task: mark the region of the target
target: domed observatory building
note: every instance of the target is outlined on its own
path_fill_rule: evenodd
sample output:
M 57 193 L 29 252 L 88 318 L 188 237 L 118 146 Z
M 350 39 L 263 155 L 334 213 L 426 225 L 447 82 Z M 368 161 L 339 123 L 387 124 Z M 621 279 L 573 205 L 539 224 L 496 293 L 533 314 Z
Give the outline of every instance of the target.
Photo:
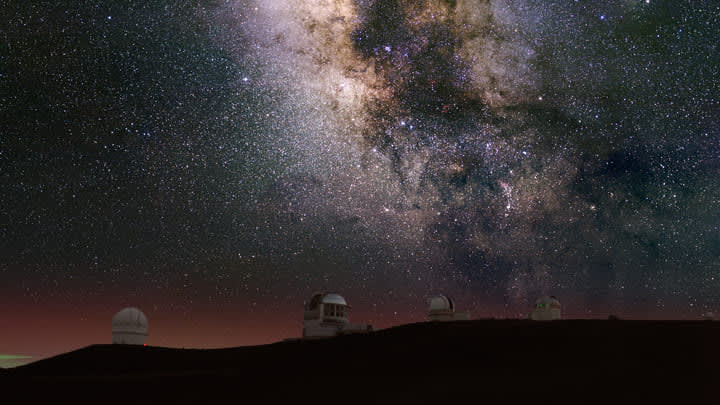
M 319 338 L 336 336 L 341 334 L 362 333 L 368 332 L 373 330 L 372 325 L 362 324 L 350 324 L 348 316 L 350 307 L 342 296 L 334 293 L 316 293 L 305 306 L 303 325 L 303 338 Z
M 553 296 L 544 296 L 536 300 L 535 307 L 530 315 L 530 319 L 538 321 L 544 321 L 557 320 L 561 319 L 561 305 L 558 299 Z
M 112 344 L 122 344 L 143 345 L 147 336 L 148 324 L 146 316 L 137 308 L 131 307 L 122 310 L 115 315 L 112 320 Z
M 452 299 L 443 295 L 439 295 L 429 299 L 430 309 L 429 307 L 428 318 L 431 321 L 443 321 L 466 320 L 470 320 L 470 314 L 466 312 L 455 312 L 455 305 Z

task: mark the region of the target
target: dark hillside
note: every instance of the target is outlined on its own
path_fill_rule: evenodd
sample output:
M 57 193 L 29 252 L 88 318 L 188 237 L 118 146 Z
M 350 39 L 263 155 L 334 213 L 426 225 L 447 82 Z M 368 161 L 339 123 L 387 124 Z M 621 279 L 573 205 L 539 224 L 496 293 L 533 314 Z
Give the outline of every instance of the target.
M 575 399 L 582 403 L 662 403 L 673 400 L 688 403 L 719 403 L 720 323 L 669 321 L 604 321 L 574 320 L 543 323 L 513 320 L 481 320 L 449 323 L 423 323 L 400 326 L 366 335 L 349 335 L 327 340 L 283 342 L 261 346 L 205 350 L 131 346 L 96 345 L 10 370 L 6 379 L 17 383 L 50 388 L 59 395 L 81 387 L 90 387 L 101 395 L 108 390 L 120 393 L 126 388 L 147 392 L 151 397 L 178 401 L 232 397 L 284 403 L 311 402 L 319 395 L 344 398 L 340 403 L 423 403 L 432 399 L 475 397 L 470 403 L 519 403 L 531 399 L 540 403 L 556 403 Z

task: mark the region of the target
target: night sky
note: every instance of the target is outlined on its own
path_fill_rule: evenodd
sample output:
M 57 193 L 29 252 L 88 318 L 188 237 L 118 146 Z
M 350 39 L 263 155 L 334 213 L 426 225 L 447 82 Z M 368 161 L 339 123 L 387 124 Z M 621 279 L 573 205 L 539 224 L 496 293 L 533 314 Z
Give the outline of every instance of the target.
M 148 344 L 181 347 L 215 347 L 267 343 L 301 334 L 302 303 L 316 291 L 338 291 L 352 304 L 351 320 L 383 327 L 425 319 L 427 297 L 444 292 L 475 317 L 520 317 L 541 293 L 559 297 L 565 316 L 689 319 L 720 309 L 720 5 L 717 1 L 327 0 L 94 0 L 35 1 L 4 1 L 0 7 L 0 354 L 39 357 L 110 340 L 110 317 L 126 305 L 139 306 L 150 320 Z

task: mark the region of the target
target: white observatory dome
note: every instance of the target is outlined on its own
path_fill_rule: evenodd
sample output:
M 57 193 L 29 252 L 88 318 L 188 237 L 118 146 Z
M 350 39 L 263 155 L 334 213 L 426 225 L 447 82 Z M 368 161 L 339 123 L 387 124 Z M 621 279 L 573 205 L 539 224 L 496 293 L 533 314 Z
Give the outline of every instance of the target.
M 131 344 L 142 345 L 147 337 L 148 323 L 146 316 L 138 309 L 133 307 L 129 307 L 122 310 L 115 315 L 112 320 L 112 344 Z
M 325 304 L 333 304 L 347 306 L 347 303 L 345 299 L 341 296 L 337 294 L 333 293 L 328 293 L 323 295 L 322 299 L 322 303 Z
M 368 330 L 369 325 L 353 325 L 349 323 L 349 313 L 350 307 L 341 295 L 334 293 L 315 293 L 309 301 L 305 303 L 305 308 L 303 322 L 303 338 L 315 338 L 336 336 L 340 333 L 355 333 Z
M 558 299 L 553 296 L 543 296 L 536 300 L 535 307 L 531 314 L 531 319 L 536 320 L 556 320 L 561 319 L 561 305 Z
M 546 306 L 549 307 L 554 307 L 552 306 L 560 307 L 560 303 L 558 299 L 556 297 L 552 296 L 542 296 L 536 300 L 536 308 L 542 308 Z
M 430 311 L 454 311 L 454 304 L 452 300 L 444 295 L 433 297 L 430 300 Z
M 454 320 L 465 319 L 469 317 L 469 314 L 455 314 L 455 306 L 453 300 L 448 297 L 443 295 L 430 297 L 429 302 L 430 305 L 428 313 L 428 319 L 431 321 L 450 321 Z
M 311 301 L 306 302 L 304 306 L 303 329 L 302 335 L 303 339 L 313 339 L 334 337 L 343 334 L 366 333 L 373 330 L 372 325 L 362 324 L 352 324 L 349 320 L 349 312 L 351 308 L 343 297 L 336 293 L 325 293 L 319 292 L 312 295 Z

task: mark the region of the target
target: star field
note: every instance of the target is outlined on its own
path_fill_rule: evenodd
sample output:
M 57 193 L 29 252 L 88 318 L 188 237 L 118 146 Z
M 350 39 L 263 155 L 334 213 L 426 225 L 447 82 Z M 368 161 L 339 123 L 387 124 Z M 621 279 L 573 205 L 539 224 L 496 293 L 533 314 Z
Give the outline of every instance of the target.
M 336 290 L 348 297 L 357 318 L 383 325 L 423 319 L 427 295 L 445 291 L 476 316 L 519 316 L 539 294 L 555 294 L 573 317 L 615 314 L 636 318 L 695 317 L 720 305 L 720 51 L 720 6 L 711 1 L 685 2 L 647 0 L 532 2 L 517 0 L 264 0 L 190 1 L 20 2 L 0 6 L 0 292 L 19 307 L 47 308 L 58 305 L 91 319 L 126 304 L 145 306 L 149 318 L 172 319 L 172 328 L 213 312 L 210 345 L 265 341 L 294 334 L 302 301 L 318 290 Z M 244 321 L 272 331 L 245 341 L 233 340 Z M 158 344 L 186 345 L 181 339 L 159 338 Z M 208 345 L 199 333 L 192 344 Z

